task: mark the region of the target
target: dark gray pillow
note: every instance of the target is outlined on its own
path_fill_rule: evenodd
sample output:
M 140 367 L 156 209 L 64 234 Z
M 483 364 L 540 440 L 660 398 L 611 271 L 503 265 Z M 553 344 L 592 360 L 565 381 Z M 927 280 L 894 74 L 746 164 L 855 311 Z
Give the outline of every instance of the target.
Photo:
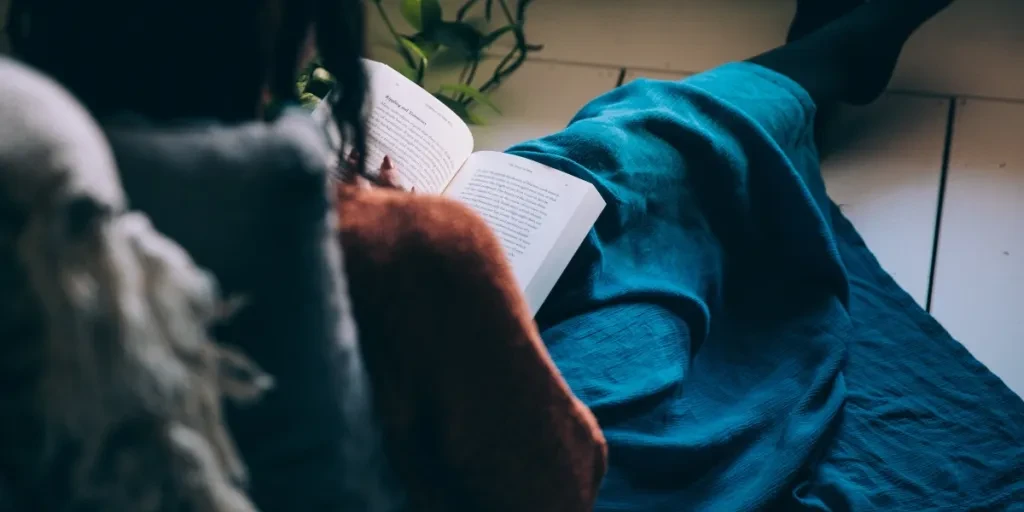
M 251 472 L 250 493 L 261 511 L 384 510 L 394 508 L 396 494 L 385 478 L 384 461 L 372 419 L 370 392 L 356 341 L 326 183 L 328 152 L 323 130 L 302 110 L 285 112 L 276 122 L 226 126 L 210 122 L 156 127 L 138 119 L 118 118 L 105 123 L 131 207 L 149 215 L 155 227 L 182 245 L 199 264 L 214 272 L 227 294 L 245 296 L 247 305 L 217 337 L 240 347 L 275 377 L 276 387 L 257 406 L 228 410 L 228 423 Z

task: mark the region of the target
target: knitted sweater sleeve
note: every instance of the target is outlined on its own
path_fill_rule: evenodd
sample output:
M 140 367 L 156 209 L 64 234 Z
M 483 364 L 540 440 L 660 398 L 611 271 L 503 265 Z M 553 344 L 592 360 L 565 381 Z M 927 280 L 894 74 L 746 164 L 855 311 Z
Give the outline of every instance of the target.
M 479 216 L 449 200 L 378 189 L 369 191 L 346 188 L 340 193 L 340 239 L 344 248 L 356 321 L 385 436 L 385 447 L 417 510 L 591 511 L 606 465 L 606 444 L 594 417 L 573 395 L 549 357 L 497 239 Z

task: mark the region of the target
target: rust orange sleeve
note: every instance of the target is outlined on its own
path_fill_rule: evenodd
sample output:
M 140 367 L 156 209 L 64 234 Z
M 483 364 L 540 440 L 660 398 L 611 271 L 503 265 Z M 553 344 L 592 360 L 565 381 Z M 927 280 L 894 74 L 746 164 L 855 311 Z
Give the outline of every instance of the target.
M 560 512 L 591 511 L 606 467 L 606 444 L 592 413 L 572 394 L 549 357 L 498 242 L 482 219 L 465 207 L 443 198 L 414 195 L 392 190 L 339 188 L 340 239 L 343 246 L 357 324 L 390 457 L 417 510 L 447 510 Z

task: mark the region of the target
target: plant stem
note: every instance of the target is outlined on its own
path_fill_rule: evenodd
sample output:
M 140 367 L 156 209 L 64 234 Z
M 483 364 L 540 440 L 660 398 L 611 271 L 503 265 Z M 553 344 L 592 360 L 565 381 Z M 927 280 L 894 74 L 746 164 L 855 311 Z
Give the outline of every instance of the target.
M 505 0 L 497 0 L 510 24 L 511 23 L 515 23 L 516 21 L 512 14 L 512 13 L 507 4 Z
M 518 0 L 514 12 L 508 0 L 484 0 L 486 21 L 490 24 L 495 2 L 512 30 L 505 28 L 500 30 L 513 32 L 515 44 L 502 58 L 493 73 L 477 91 L 485 93 L 498 86 L 507 78 L 522 66 L 531 52 L 539 50 L 542 46 L 528 44 L 524 30 L 525 13 L 532 0 Z M 380 16 L 394 40 L 397 49 L 407 65 L 415 72 L 417 82 L 422 88 L 426 69 L 403 44 L 403 36 L 396 30 L 383 6 L 383 0 L 369 0 L 374 3 Z M 486 56 L 481 47 L 467 55 L 459 76 L 459 83 L 472 88 L 481 63 Z M 453 92 L 450 96 L 436 94 L 444 100 L 452 102 L 460 107 L 470 108 L 475 101 L 471 95 Z M 472 9 L 480 4 L 480 0 L 465 0 L 457 11 L 454 24 L 464 24 Z
M 468 12 L 479 0 L 469 0 L 457 11 L 456 20 L 458 21 L 462 21 L 468 13 Z
M 472 62 L 466 62 L 463 66 L 462 70 L 460 74 L 459 83 L 470 85 L 466 78 L 469 74 L 470 67 L 472 64 Z M 462 101 L 465 99 L 463 94 L 460 94 L 453 99 L 456 101 Z
M 478 89 L 482 92 L 485 93 L 497 86 L 507 77 L 516 71 L 526 61 L 526 51 L 516 48 L 505 57 L 493 76 Z
M 472 87 L 472 83 L 475 78 L 475 75 L 478 69 L 480 61 L 482 60 L 482 54 L 477 54 L 471 63 L 469 68 L 469 72 L 463 83 L 468 86 Z M 458 99 L 468 106 L 473 102 L 472 98 L 468 98 L 463 93 Z
M 415 60 L 402 43 L 400 35 L 394 27 L 380 0 L 375 0 L 374 3 L 389 32 L 394 39 L 396 47 L 409 67 L 415 69 L 418 67 Z
M 530 3 L 534 0 L 520 0 L 517 10 L 517 18 L 521 23 L 525 21 L 525 12 Z
M 509 22 L 517 27 L 513 30 L 516 40 L 516 47 L 508 53 L 499 65 L 491 79 L 481 86 L 479 90 L 485 92 L 499 85 L 503 79 L 515 72 L 525 62 L 529 49 L 523 28 L 525 20 L 525 9 L 532 0 L 520 0 L 515 17 L 505 0 L 497 0 Z
M 475 79 L 475 75 L 478 69 L 480 61 L 482 60 L 482 55 L 477 55 L 474 59 L 471 64 L 470 69 L 468 76 L 465 81 L 466 85 L 472 85 L 473 80 Z

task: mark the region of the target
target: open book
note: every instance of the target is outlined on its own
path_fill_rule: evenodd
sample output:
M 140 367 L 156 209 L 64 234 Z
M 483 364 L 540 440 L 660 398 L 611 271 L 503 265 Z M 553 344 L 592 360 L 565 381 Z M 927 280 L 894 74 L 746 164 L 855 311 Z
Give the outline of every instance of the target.
M 474 141 L 468 126 L 439 100 L 387 65 L 364 60 L 370 81 L 369 115 L 366 162 L 377 163 L 388 155 L 397 167 L 402 186 L 420 193 L 437 194 L 455 199 L 471 207 L 485 219 L 502 243 L 515 275 L 533 313 L 537 312 L 606 205 L 592 184 L 525 158 L 495 152 L 473 152 Z M 322 104 L 315 114 L 323 120 L 330 116 Z M 335 144 L 341 140 L 335 131 Z

